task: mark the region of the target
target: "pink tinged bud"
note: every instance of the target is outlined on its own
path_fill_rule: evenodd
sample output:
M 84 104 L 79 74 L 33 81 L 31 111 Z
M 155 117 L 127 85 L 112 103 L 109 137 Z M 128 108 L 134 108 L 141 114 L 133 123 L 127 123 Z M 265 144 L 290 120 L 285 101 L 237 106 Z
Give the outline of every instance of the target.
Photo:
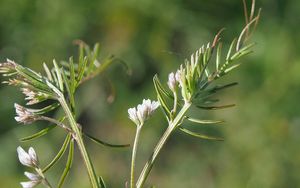
M 14 107 L 15 107 L 17 116 L 15 118 L 16 121 L 20 123 L 29 124 L 30 124 L 37 120 L 37 117 L 33 112 L 26 108 L 16 103 L 15 102 Z

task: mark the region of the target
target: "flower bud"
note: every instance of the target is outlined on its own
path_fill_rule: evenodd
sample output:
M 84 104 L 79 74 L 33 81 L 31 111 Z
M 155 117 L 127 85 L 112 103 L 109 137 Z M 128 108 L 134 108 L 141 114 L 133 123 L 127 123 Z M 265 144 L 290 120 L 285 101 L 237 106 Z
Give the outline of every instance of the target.
M 158 107 L 160 105 L 159 102 L 155 101 L 152 101 L 152 103 L 150 99 L 144 100 L 146 99 L 144 99 L 142 104 L 139 104 L 136 109 L 135 107 L 133 108 L 128 109 L 129 118 L 137 125 L 142 125 L 152 114 Z
M 28 153 L 21 147 L 19 146 L 17 149 L 18 156 L 20 163 L 24 165 L 25 166 L 31 167 L 34 168 L 37 166 L 38 166 L 38 159 L 36 154 L 33 148 L 31 146 L 29 149 Z
M 15 102 L 15 107 L 17 116 L 15 118 L 16 121 L 20 123 L 29 124 L 30 124 L 37 120 L 37 115 L 33 113 L 33 112 L 26 108 L 16 103 Z
M 176 80 L 176 78 L 174 73 L 172 72 L 171 72 L 168 77 L 168 82 L 167 83 L 169 88 L 174 92 L 175 92 L 176 88 L 176 83 L 177 85 Z

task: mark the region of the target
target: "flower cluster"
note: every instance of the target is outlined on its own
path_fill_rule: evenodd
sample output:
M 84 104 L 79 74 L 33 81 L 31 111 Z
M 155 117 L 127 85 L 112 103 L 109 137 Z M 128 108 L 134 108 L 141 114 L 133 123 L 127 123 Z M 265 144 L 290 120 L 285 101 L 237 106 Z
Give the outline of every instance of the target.
M 20 183 L 23 188 L 32 188 L 36 186 L 41 183 L 43 178 L 39 175 L 34 173 L 26 172 L 24 172 L 24 175 L 31 181 L 22 182 Z
M 15 118 L 16 121 L 20 123 L 29 124 L 30 124 L 37 120 L 38 118 L 38 116 L 31 110 L 20 105 L 16 103 L 15 102 L 14 108 L 15 106 L 17 116 Z
M 19 146 L 17 149 L 18 156 L 19 160 L 22 165 L 36 169 L 38 169 L 39 163 L 35 150 L 31 147 L 29 149 L 27 153 L 23 148 Z M 25 175 L 30 181 L 20 183 L 23 188 L 32 188 L 41 183 L 43 179 L 43 177 L 39 174 L 32 173 L 28 172 L 24 172 Z
M 128 110 L 129 118 L 137 125 L 143 125 L 144 123 L 158 107 L 159 107 L 160 103 L 156 101 L 152 101 L 152 103 L 150 99 L 144 100 L 146 99 L 144 99 L 142 104 L 139 104 L 136 109 L 136 107 L 130 108 Z

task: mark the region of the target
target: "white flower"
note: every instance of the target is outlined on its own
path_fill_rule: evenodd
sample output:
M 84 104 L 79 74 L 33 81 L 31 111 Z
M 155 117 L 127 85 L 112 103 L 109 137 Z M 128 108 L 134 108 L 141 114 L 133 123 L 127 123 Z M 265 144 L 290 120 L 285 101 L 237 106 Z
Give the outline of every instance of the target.
M 16 65 L 16 63 L 15 62 L 8 59 L 7 60 L 5 63 L 0 63 L 0 73 L 9 73 L 15 71 Z
M 183 80 L 185 80 L 185 71 L 182 66 L 182 64 L 180 68 L 180 69 L 177 70 L 175 76 L 176 81 L 179 82 L 180 87 L 184 86 L 183 85 Z
M 40 181 L 29 181 L 25 182 L 22 182 L 20 183 L 22 187 L 23 188 L 32 188 L 36 186 L 40 183 L 42 182 Z
M 169 88 L 174 92 L 176 88 L 176 78 L 174 73 L 172 72 L 171 72 L 168 77 L 168 82 L 167 83 Z
M 40 175 L 28 172 L 24 172 L 24 174 L 29 180 L 34 181 L 38 181 L 42 179 Z
M 31 90 L 27 88 L 21 88 L 22 93 L 26 96 L 25 100 L 28 100 L 27 105 L 30 105 L 35 104 L 39 102 L 38 97 L 38 96 L 42 96 L 38 94 L 38 93 Z
M 15 107 L 17 116 L 15 118 L 16 121 L 20 123 L 28 124 L 32 123 L 37 120 L 37 117 L 33 112 L 26 108 L 16 103 L 15 102 L 14 107 Z
M 28 172 L 24 172 L 25 176 L 31 181 L 23 182 L 19 183 L 21 184 L 23 188 L 32 188 L 39 184 L 40 183 L 41 183 L 43 178 L 40 175 Z
M 35 151 L 31 146 L 28 151 L 27 153 L 23 148 L 19 146 L 17 149 L 18 156 L 20 163 L 26 166 L 30 167 L 34 167 L 38 166 L 38 159 Z
M 159 102 L 155 101 L 152 101 L 152 103 L 150 99 L 144 100 L 146 99 L 144 99 L 142 104 L 139 104 L 136 109 L 135 107 L 128 109 L 129 118 L 137 125 L 143 125 L 144 123 L 152 114 L 158 107 L 160 105 Z
M 133 108 L 129 108 L 128 111 L 129 117 L 134 123 L 138 125 L 139 123 L 139 121 L 137 115 L 137 111 L 135 107 Z

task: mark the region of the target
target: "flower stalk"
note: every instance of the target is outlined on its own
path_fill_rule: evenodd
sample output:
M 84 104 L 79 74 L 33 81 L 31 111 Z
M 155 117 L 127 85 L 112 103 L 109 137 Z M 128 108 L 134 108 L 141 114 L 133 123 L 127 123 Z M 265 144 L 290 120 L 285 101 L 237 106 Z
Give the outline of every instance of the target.
M 92 164 L 88 153 L 85 147 L 82 136 L 82 133 L 78 127 L 73 115 L 69 107 L 64 98 L 65 97 L 61 97 L 60 96 L 59 101 L 66 115 L 71 127 L 74 132 L 75 139 L 79 149 L 85 165 L 89 176 L 89 178 L 93 188 L 99 188 L 99 184 L 97 180 L 97 176 L 95 172 L 94 168 Z
M 135 186 L 135 167 L 136 159 L 137 149 L 139 141 L 142 125 L 141 126 L 137 126 L 134 142 L 132 152 L 131 167 L 130 184 L 130 188 L 134 188 Z
M 155 147 L 153 152 L 151 156 L 148 160 L 143 169 L 140 175 L 136 184 L 136 187 L 139 188 L 143 187 L 144 184 L 156 160 L 163 147 L 166 143 L 169 138 L 173 132 L 181 123 L 185 116 L 184 116 L 191 105 L 191 103 L 185 103 L 181 110 L 180 110 L 178 114 L 174 119 L 174 120 L 169 122 L 169 125 L 164 133 L 160 139 Z

